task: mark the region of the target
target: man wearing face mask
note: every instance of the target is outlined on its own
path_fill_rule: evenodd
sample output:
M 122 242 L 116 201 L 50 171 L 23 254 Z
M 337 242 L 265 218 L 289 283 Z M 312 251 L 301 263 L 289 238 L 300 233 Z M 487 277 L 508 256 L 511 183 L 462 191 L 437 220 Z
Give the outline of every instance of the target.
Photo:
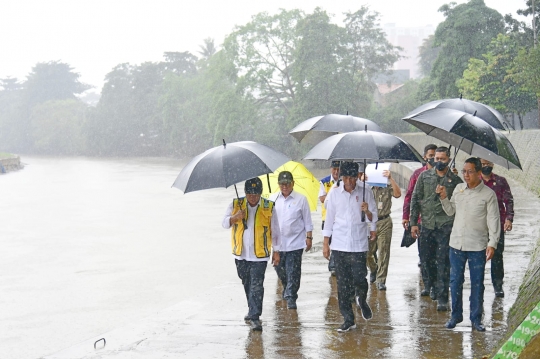
M 411 235 L 419 241 L 422 267 L 426 277 L 424 281 L 424 290 L 429 292 L 431 298 L 438 301 L 437 311 L 448 311 L 448 294 L 450 269 L 449 262 L 449 241 L 455 216 L 450 216 L 443 210 L 437 190 L 438 185 L 445 186 L 447 197 L 451 198 L 455 187 L 463 181 L 448 168 L 450 161 L 450 155 L 448 147 L 438 147 L 435 152 L 435 160 L 433 168 L 421 173 L 419 177 L 412 195 L 410 217 Z M 422 232 L 419 232 L 418 221 L 420 215 L 422 219 Z
M 424 154 L 423 158 L 425 161 L 425 165 L 422 167 L 415 170 L 409 180 L 409 184 L 407 190 L 404 200 L 403 207 L 402 224 L 405 230 L 409 229 L 410 215 L 410 205 L 413 192 L 419 176 L 423 172 L 432 168 L 433 168 L 434 162 L 435 152 L 438 146 L 434 144 L 428 144 L 424 150 Z M 422 290 L 421 295 L 424 296 L 429 296 L 429 287 L 426 291 L 426 289 Z M 427 280 L 427 276 L 425 274 L 423 270 L 421 270 L 423 283 Z M 421 242 L 417 241 L 419 259 L 421 258 L 420 247 L 420 243 Z M 421 232 L 421 221 L 422 220 L 418 219 L 418 227 Z M 421 267 L 421 260 L 418 265 Z
M 493 163 L 485 159 L 480 159 L 482 166 L 482 179 L 485 185 L 492 189 L 496 195 L 500 214 L 501 230 L 498 244 L 493 257 L 491 265 L 491 277 L 496 297 L 504 297 L 503 284 L 504 274 L 503 257 L 505 233 L 511 231 L 513 226 L 514 210 L 514 203 L 513 196 L 507 181 L 504 177 L 499 176 L 492 172 L 493 168 Z

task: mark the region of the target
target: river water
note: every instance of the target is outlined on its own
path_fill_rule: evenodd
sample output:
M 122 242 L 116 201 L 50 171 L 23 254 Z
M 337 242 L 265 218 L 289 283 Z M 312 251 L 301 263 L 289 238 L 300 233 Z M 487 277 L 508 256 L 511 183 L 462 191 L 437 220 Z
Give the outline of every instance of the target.
M 371 289 L 369 300 L 375 311 L 374 320 L 364 324 L 359 318 L 359 330 L 349 336 L 338 336 L 335 331 L 341 320 L 337 307 L 335 280 L 329 277 L 320 247 L 320 213 L 314 213 L 315 233 L 314 249 L 305 255 L 298 313 L 289 313 L 282 306 L 279 286 L 272 269 L 267 273 L 263 336 L 252 336 L 241 320 L 245 308 L 242 290 L 230 254 L 229 232 L 221 228 L 221 219 L 228 203 L 234 196 L 234 189 L 217 189 L 185 194 L 171 186 L 184 163 L 179 161 L 162 159 L 24 158 L 26 169 L 0 176 L 0 249 L 0 358 L 37 358 L 58 352 L 107 333 L 109 352 L 99 352 L 96 357 L 166 357 L 223 357 L 238 358 L 324 357 L 328 358 L 368 356 L 394 358 L 479 357 L 490 351 L 504 333 L 506 316 L 516 296 L 533 244 L 538 236 L 538 199 L 511 182 L 516 201 L 515 229 L 507 238 L 505 254 L 507 274 L 505 286 L 507 295 L 503 300 L 495 299 L 486 275 L 485 323 L 489 331 L 481 335 L 470 331 L 468 322 L 451 332 L 441 327 L 450 314 L 435 311 L 436 304 L 419 295 L 420 288 L 415 246 L 407 249 L 399 248 L 401 199 L 393 202 L 394 235 L 387 293 Z M 76 347 L 61 358 L 89 357 Z M 144 319 L 136 331 L 131 324 Z M 188 320 L 183 313 L 192 310 Z
M 234 195 L 234 189 L 218 189 L 185 194 L 171 186 L 182 166 L 180 161 L 159 159 L 143 159 L 38 158 L 24 157 L 26 169 L 0 176 L 0 249 L 0 358 L 33 358 L 52 353 L 123 324 L 146 316 L 236 277 L 235 270 L 231 263 L 228 234 L 221 226 L 220 219 L 229 201 Z M 211 271 L 209 267 L 226 269 Z

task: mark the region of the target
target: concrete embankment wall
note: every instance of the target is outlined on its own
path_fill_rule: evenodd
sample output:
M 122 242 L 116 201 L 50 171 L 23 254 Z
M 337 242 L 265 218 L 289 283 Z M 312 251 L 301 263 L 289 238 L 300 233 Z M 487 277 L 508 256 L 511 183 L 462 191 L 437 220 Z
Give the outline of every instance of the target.
M 20 157 L 18 156 L 12 156 L 14 157 L 4 158 L 0 158 L 0 174 L 7 172 L 14 171 L 24 168 L 23 167 L 22 163 L 21 165 Z
M 523 170 L 507 170 L 499 166 L 495 166 L 494 172 L 505 177 L 514 179 L 531 192 L 540 196 L 540 130 L 524 130 L 506 134 L 514 147 L 519 157 Z M 508 315 L 508 334 L 500 344 L 500 346 L 504 343 L 527 316 L 540 300 L 540 238 L 538 238 L 532 253 L 528 268 L 522 282 L 518 296 Z M 441 145 L 447 145 L 440 141 L 421 133 L 396 134 L 412 145 L 421 153 L 426 145 L 430 143 Z M 401 165 L 394 165 L 392 171 L 396 174 L 401 186 L 407 185 L 409 175 L 413 171 L 409 168 Z M 530 342 L 528 349 L 534 351 L 540 347 L 540 339 L 539 335 Z M 461 169 L 464 160 L 470 156 L 461 152 L 457 157 L 456 168 Z

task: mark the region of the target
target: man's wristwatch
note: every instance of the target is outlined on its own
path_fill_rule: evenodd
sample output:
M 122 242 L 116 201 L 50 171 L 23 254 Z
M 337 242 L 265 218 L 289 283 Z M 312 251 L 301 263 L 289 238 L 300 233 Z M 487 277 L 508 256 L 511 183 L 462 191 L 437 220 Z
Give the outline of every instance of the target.
M 306 236 L 306 239 L 308 239 L 312 240 L 314 238 L 311 236 Z

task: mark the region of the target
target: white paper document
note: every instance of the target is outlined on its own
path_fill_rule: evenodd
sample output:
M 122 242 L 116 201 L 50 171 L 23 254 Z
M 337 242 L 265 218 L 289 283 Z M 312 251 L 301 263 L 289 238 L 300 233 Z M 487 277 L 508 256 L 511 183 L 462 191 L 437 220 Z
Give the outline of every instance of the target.
M 367 181 L 365 182 L 371 186 L 386 187 L 388 186 L 388 178 L 383 176 L 383 171 L 386 170 L 390 171 L 391 163 L 379 163 L 377 164 L 368 164 L 365 172 L 367 176 Z

